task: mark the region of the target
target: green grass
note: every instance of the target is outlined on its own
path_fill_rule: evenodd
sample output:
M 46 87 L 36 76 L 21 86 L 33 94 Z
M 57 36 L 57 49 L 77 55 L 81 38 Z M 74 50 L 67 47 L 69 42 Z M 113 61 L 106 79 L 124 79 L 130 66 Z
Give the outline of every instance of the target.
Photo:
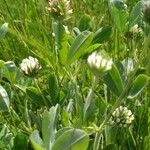
M 150 113 L 149 68 L 150 64 L 149 59 L 150 54 L 149 39 L 150 26 L 145 21 L 143 17 L 137 18 L 141 12 L 137 5 L 138 0 L 127 0 L 127 10 L 110 5 L 106 0 L 86 0 L 82 1 L 76 0 L 71 1 L 73 13 L 69 19 L 58 20 L 52 17 L 45 7 L 49 6 L 47 0 L 0 0 L 0 25 L 6 22 L 9 24 L 7 34 L 2 38 L 0 38 L 0 149 L 11 150 L 27 149 L 44 150 L 58 150 L 65 146 L 65 150 L 71 149 L 78 150 L 105 150 L 109 149 L 120 150 L 150 150 Z M 131 126 L 127 128 L 120 128 L 116 125 L 112 126 L 109 124 L 113 111 L 121 105 L 125 106 L 133 112 L 135 118 Z M 87 62 L 87 57 L 94 51 L 100 51 L 102 56 L 106 59 L 112 58 L 114 65 L 111 70 L 104 72 L 106 65 L 100 70 L 91 69 Z M 24 74 L 20 69 L 20 64 L 24 58 L 30 56 L 37 57 L 42 67 L 38 74 L 34 77 L 30 77 Z M 133 59 L 133 69 L 128 75 L 126 64 L 124 67 L 122 63 L 124 59 Z M 130 24 L 138 24 L 142 30 L 142 33 L 131 33 L 129 28 Z M 63 25 L 68 26 L 70 34 L 65 33 Z M 9 63 L 6 61 L 14 61 Z

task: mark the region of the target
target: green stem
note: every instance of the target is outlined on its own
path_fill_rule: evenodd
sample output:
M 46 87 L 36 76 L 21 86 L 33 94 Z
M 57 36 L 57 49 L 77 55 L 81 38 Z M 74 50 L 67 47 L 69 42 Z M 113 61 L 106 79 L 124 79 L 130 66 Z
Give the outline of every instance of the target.
M 115 29 L 115 39 L 114 37 L 115 41 L 115 48 L 114 55 L 116 59 L 117 59 L 119 55 L 118 56 L 119 50 L 119 37 L 118 39 L 119 34 L 117 33 L 119 33 L 117 29 Z
M 9 109 L 9 112 L 13 126 L 16 127 L 16 125 L 14 117 L 12 113 L 13 110 L 14 112 L 14 110 L 11 106 Z M 18 117 L 17 118 L 18 120 Z M 19 117 L 19 119 L 20 119 L 20 118 Z
M 17 129 L 18 129 L 18 124 L 16 124 L 16 120 L 17 122 L 21 122 L 19 124 L 20 127 L 19 128 L 20 130 L 24 130 L 25 132 L 29 134 L 30 132 L 31 134 L 32 128 L 28 128 L 24 122 L 22 122 L 21 118 L 20 118 L 13 108 L 11 107 L 9 111 L 9 112 L 13 126 L 14 127 Z
M 25 112 L 25 116 L 29 129 L 32 129 L 31 125 L 31 121 L 28 111 L 27 103 L 28 103 L 27 99 L 25 99 L 25 110 L 24 110 Z
M 135 147 L 136 147 L 136 142 L 134 138 L 130 128 L 128 130 L 132 140 Z
M 12 20 L 14 20 L 14 18 L 9 8 L 8 4 L 6 0 L 4 0 L 4 2 L 6 6 L 8 12 Z
M 107 87 L 104 83 L 104 91 L 105 101 L 107 104 L 108 100 Z M 108 135 L 107 137 L 108 133 L 108 128 L 106 126 L 105 130 L 105 134 L 106 144 L 108 143 Z M 105 110 L 104 117 L 107 118 L 107 114 L 108 108 L 106 106 Z
M 86 117 L 87 111 L 91 103 L 94 93 L 94 92 L 99 80 L 99 77 L 98 76 L 94 76 L 94 80 L 92 86 L 89 91 L 88 95 L 85 102 L 84 108 L 83 112 L 84 111 L 83 121 L 84 120 L 86 120 Z
M 49 106 L 47 102 L 47 101 L 43 95 L 43 94 L 38 85 L 37 79 L 34 79 L 35 84 L 40 93 L 45 105 L 45 107 L 46 105 L 48 109 L 49 107 Z
M 99 150 L 100 143 L 100 139 L 101 133 L 97 132 L 95 137 L 94 142 L 93 150 Z
M 27 99 L 24 99 L 24 104 L 25 108 L 24 109 L 26 122 L 27 122 L 29 129 L 31 129 L 31 122 L 28 111 L 27 102 L 28 102 Z M 25 90 L 19 86 L 14 84 L 14 85 L 11 86 L 14 88 L 14 92 L 15 90 L 17 94 L 17 92 L 16 89 L 17 88 L 18 89 L 25 94 Z M 20 100 L 18 96 L 18 95 L 15 97 L 17 98 L 20 105 L 22 105 L 20 102 Z

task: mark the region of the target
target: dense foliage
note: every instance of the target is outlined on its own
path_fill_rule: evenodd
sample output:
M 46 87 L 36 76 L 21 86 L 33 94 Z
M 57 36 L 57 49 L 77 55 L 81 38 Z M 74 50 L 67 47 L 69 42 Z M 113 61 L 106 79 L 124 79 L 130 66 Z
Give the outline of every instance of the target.
M 150 150 L 150 83 L 149 85 L 150 67 L 150 2 L 147 0 L 80 0 L 48 0 L 1 0 L 0 3 L 0 105 L 0 149 L 7 150 L 102 150 Z

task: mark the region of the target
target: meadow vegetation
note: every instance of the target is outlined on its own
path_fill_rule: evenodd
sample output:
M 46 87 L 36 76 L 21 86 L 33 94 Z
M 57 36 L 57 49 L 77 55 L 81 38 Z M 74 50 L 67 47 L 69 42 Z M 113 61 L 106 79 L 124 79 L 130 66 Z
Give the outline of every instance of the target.
M 150 2 L 146 0 L 69 0 L 1 0 L 0 3 L 0 150 L 101 150 L 150 150 L 150 85 L 149 81 L 150 69 Z

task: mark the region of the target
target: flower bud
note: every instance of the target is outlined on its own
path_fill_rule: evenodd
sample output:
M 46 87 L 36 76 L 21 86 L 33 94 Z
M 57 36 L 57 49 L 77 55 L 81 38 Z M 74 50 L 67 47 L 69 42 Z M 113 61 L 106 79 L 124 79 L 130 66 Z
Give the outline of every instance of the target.
M 119 106 L 121 107 L 117 108 L 116 109 L 112 114 L 110 121 L 111 125 L 115 124 L 119 127 L 125 127 L 123 128 L 129 127 L 132 123 L 133 119 L 134 121 L 134 116 L 131 111 L 132 110 L 128 110 L 127 107 Z
M 113 65 L 112 59 L 108 58 L 106 58 L 106 57 L 102 55 L 97 53 L 98 52 L 94 52 L 88 57 L 87 62 L 90 68 L 96 76 L 99 76 L 99 74 L 104 74 L 104 73 L 112 68 L 112 63 Z
M 41 65 L 39 63 L 37 59 L 30 56 L 27 58 L 22 60 L 21 64 L 20 65 L 21 70 L 22 70 L 25 75 L 32 76 L 32 77 L 36 75 L 37 75 L 38 71 L 41 69 Z

